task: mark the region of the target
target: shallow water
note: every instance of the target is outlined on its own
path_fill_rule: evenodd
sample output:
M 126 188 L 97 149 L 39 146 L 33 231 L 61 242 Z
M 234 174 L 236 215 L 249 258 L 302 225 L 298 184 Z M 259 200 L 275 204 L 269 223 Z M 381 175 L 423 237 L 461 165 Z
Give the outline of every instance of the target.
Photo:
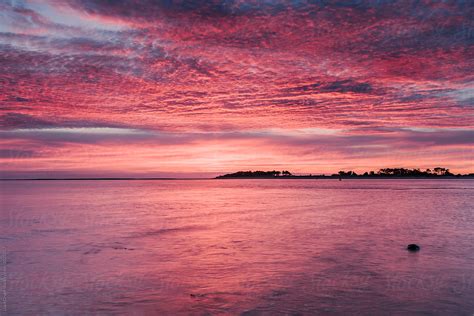
M 2 199 L 0 221 L 1 235 L 0 314 L 17 315 L 62 314 L 74 315 L 95 314 L 242 314 L 249 315 L 300 314 L 474 314 L 474 180 L 287 180 L 191 180 L 167 181 L 0 181 Z M 420 244 L 421 252 L 408 253 L 405 248 L 408 243 Z

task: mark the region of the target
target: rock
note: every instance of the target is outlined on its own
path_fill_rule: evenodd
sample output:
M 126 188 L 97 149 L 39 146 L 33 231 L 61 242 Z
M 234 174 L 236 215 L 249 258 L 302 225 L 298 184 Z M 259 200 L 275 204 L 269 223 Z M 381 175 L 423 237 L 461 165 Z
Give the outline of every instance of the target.
M 420 250 L 420 246 L 419 246 L 416 244 L 410 244 L 407 246 L 407 250 L 410 251 L 415 252 Z
M 207 294 L 190 294 L 190 297 L 195 298 L 203 297 Z

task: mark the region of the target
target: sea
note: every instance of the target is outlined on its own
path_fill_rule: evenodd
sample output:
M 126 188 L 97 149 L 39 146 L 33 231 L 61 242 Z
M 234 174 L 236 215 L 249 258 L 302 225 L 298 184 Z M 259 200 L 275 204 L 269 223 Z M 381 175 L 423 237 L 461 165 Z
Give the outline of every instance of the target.
M 206 180 L 0 181 L 0 315 L 474 315 L 474 179 L 356 179 L 339 181 L 335 179 L 212 179 Z M 421 246 L 418 252 L 407 251 L 406 246 L 413 243 Z

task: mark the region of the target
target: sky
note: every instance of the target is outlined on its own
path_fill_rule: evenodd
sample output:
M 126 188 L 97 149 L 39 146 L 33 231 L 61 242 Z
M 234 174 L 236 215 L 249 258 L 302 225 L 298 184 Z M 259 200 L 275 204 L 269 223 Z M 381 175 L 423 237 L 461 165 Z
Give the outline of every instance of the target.
M 0 154 L 2 178 L 111 176 L 182 177 L 206 177 L 241 170 L 288 170 L 294 173 L 330 174 L 342 170 L 367 171 L 387 167 L 430 168 L 439 166 L 463 173 L 474 172 L 474 1 L 349 1 L 209 0 L 117 1 L 95 0 L 0 0 Z

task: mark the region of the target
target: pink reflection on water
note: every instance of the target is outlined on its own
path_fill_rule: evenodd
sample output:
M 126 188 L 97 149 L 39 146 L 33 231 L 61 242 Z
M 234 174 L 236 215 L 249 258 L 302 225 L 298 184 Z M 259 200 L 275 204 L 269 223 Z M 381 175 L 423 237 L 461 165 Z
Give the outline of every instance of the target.
M 15 314 L 64 313 L 123 313 L 214 314 L 335 313 L 419 312 L 466 313 L 474 309 L 471 299 L 474 293 L 473 270 L 474 263 L 472 197 L 474 182 L 470 180 L 357 180 L 350 181 L 309 180 L 204 180 L 200 181 L 132 181 L 2 182 L 2 231 L 6 231 L 1 240 L 7 256 L 8 312 Z M 419 253 L 408 253 L 404 247 L 414 241 L 423 247 Z

